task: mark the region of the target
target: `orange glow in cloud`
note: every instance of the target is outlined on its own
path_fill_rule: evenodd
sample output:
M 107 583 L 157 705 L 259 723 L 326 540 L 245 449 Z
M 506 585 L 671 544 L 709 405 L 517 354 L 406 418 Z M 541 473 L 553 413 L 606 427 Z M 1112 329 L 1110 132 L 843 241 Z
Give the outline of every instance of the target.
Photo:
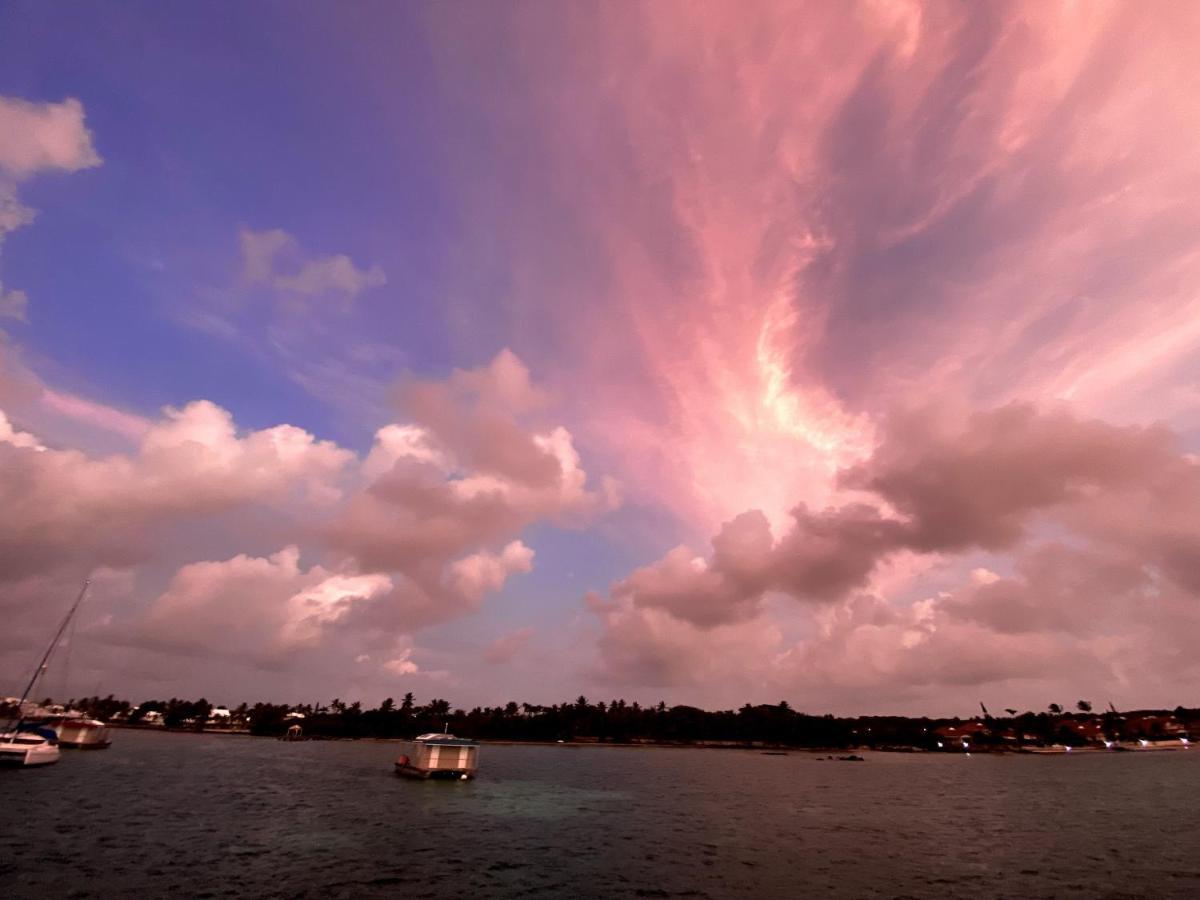
M 521 354 L 582 398 L 579 428 L 640 499 L 672 509 L 684 527 L 700 535 L 745 509 L 762 508 L 776 525 L 797 502 L 820 506 L 834 499 L 833 475 L 870 452 L 877 418 L 892 407 L 940 397 L 984 408 L 1013 400 L 1070 400 L 1086 414 L 1127 414 L 1133 395 L 1147 398 L 1135 418 L 1152 417 L 1163 374 L 1195 348 L 1195 212 L 1180 201 L 1200 188 L 1191 151 L 1161 135 L 1196 133 L 1200 75 L 1178 44 L 1195 13 L 1140 17 L 1115 4 L 1028 4 L 981 12 L 956 5 L 878 2 L 857 6 L 775 4 L 746 11 L 719 5 L 656 4 L 631 10 L 575 12 L 590 39 L 585 55 L 551 45 L 519 64 L 538 136 L 511 164 L 530 173 L 520 188 L 566 206 L 561 237 L 547 237 L 547 208 L 535 203 L 502 207 L 514 259 L 515 344 Z M 594 279 L 551 264 L 556 255 L 598 268 Z M 542 336 L 549 321 L 556 340 L 536 348 L 522 346 L 521 330 Z

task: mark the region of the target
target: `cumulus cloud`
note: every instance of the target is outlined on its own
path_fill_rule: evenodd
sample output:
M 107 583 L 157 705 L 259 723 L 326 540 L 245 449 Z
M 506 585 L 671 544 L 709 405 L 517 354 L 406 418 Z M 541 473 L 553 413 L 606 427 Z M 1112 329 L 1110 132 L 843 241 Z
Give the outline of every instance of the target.
M 743 692 L 775 678 L 774 663 L 781 651 L 781 634 L 774 624 L 760 619 L 738 622 L 727 622 L 705 627 L 675 616 L 665 609 L 636 605 L 626 596 L 618 596 L 606 602 L 592 594 L 588 602 L 604 627 L 598 641 L 598 667 L 590 675 L 606 682 L 629 687 L 698 687 L 708 696 L 723 695 L 730 689 Z
M 17 196 L 17 183 L 41 172 L 72 172 L 100 165 L 102 161 L 93 146 L 91 133 L 84 125 L 84 111 L 81 103 L 72 97 L 59 103 L 33 103 L 17 98 L 0 96 L 0 252 L 8 234 L 32 221 L 36 213 L 20 203 Z M 30 300 L 24 291 L 5 287 L 0 280 L 0 317 L 25 321 Z
M 385 662 L 382 667 L 392 675 L 401 676 L 414 675 L 420 671 L 420 667 L 411 658 L 413 652 L 411 648 L 405 648 L 396 655 Z
M 128 566 L 149 557 L 166 530 L 186 520 L 223 513 L 252 504 L 284 506 L 292 502 L 321 506 L 340 497 L 339 476 L 354 454 L 287 424 L 239 435 L 228 411 L 202 400 L 179 410 L 171 409 L 144 434 L 136 452 L 95 458 L 77 450 L 38 448 L 32 438 L 0 444 L 0 502 L 8 512 L 0 523 L 0 580 L 9 580 L 69 565 L 84 571 L 97 565 Z
M 554 481 L 563 474 L 564 458 L 572 453 L 570 446 L 554 433 L 534 434 L 522 427 L 520 419 L 524 414 L 535 411 L 546 402 L 543 393 L 531 385 L 528 371 L 515 354 L 506 349 L 497 355 L 487 367 L 470 371 L 455 370 L 446 381 L 407 380 L 397 391 L 401 407 L 413 420 L 425 427 L 431 439 L 443 445 L 452 446 L 460 462 L 485 474 L 513 480 L 534 487 Z
M 486 366 L 452 374 L 444 398 L 454 409 L 384 425 L 365 457 L 288 424 L 249 432 L 238 429 L 227 409 L 198 400 L 131 431 L 135 449 L 105 456 L 54 447 L 0 416 L 0 581 L 11 588 L 105 567 L 148 575 L 126 602 L 114 606 L 96 635 L 114 644 L 203 659 L 218 658 L 283 672 L 299 664 L 322 665 L 365 657 L 362 664 L 383 676 L 443 677 L 417 666 L 411 636 L 417 629 L 471 613 L 515 576 L 531 571 L 535 553 L 520 536 L 538 521 L 580 526 L 612 506 L 611 491 L 590 487 L 569 433 L 559 426 L 530 424 L 527 416 L 544 411 L 543 397 L 516 356 L 504 352 Z M 280 537 L 291 542 L 272 552 L 245 550 Z M 510 442 L 502 453 L 480 445 L 491 434 Z M 201 543 L 209 557 L 196 559 L 196 523 L 207 523 Z M 414 391 L 436 394 L 439 383 L 424 381 Z M 147 594 L 160 576 L 166 586 Z M 269 531 L 255 530 L 269 516 Z
M 0 169 L 17 179 L 26 178 L 40 171 L 57 170 L 71 172 L 100 165 L 101 160 L 93 145 L 91 132 L 85 127 L 83 106 L 76 98 L 70 98 L 58 103 L 33 103 L 17 98 L 0 96 Z
M 487 594 L 501 588 L 512 574 L 531 572 L 534 552 L 520 541 L 512 541 L 499 553 L 481 551 L 454 561 L 450 566 L 450 581 L 459 594 L 466 598 L 478 601 Z
M 797 506 L 791 528 L 775 541 L 761 512 L 743 514 L 722 528 L 707 559 L 680 548 L 613 585 L 608 598 L 587 600 L 604 625 L 600 656 L 610 671 L 645 670 L 691 682 L 694 665 L 711 665 L 711 653 L 734 636 L 749 643 L 755 633 L 779 659 L 771 679 L 784 684 L 790 674 L 846 690 L 889 683 L 888 691 L 932 685 L 974 685 L 1007 679 L 1091 675 L 1110 685 L 1130 666 L 1121 654 L 1131 635 L 1166 625 L 1158 640 L 1173 647 L 1184 633 L 1200 641 L 1200 543 L 1195 536 L 1195 510 L 1200 499 L 1200 464 L 1179 449 L 1175 436 L 1162 427 L 1121 427 L 1021 405 L 1012 405 L 961 420 L 933 408 L 896 415 L 881 429 L 882 441 L 869 459 L 842 472 L 841 485 L 863 500 L 815 513 Z M 983 550 L 1010 553 L 1011 574 L 976 568 L 956 588 L 916 602 L 880 595 L 873 578 L 885 563 L 903 556 L 938 559 L 944 567 Z M 770 595 L 805 602 L 818 631 L 790 649 L 765 639 L 777 629 L 763 608 Z M 1164 655 L 1152 667 L 1179 665 Z
M 315 257 L 303 256 L 296 238 L 282 230 L 276 229 L 258 232 L 243 228 L 239 236 L 243 262 L 243 275 L 248 283 L 269 287 L 283 294 L 306 298 L 328 296 L 350 301 L 366 290 L 384 285 L 387 277 L 377 264 L 363 270 L 344 254 Z
M 413 421 L 401 427 L 381 429 L 363 470 L 371 476 L 363 489 L 354 495 L 326 532 L 329 541 L 370 568 L 403 570 L 422 580 L 421 565 L 430 559 L 451 562 L 477 543 L 497 544 L 538 520 L 569 526 L 584 523 L 617 504 L 615 485 L 604 479 L 598 489 L 591 489 L 569 432 L 557 425 L 540 430 L 528 423 L 525 416 L 538 405 L 539 394 L 528 387 L 528 374 L 514 355 L 505 350 L 487 366 L 467 372 L 456 371 L 444 382 L 410 381 L 399 388 L 403 408 Z M 511 544 L 505 551 L 508 568 L 519 567 L 526 550 Z
M 487 365 L 471 371 L 456 370 L 443 382 L 413 380 L 402 384 L 397 392 L 410 421 L 381 428 L 360 470 L 361 483 L 320 532 L 330 548 L 353 559 L 362 570 L 398 572 L 405 576 L 390 605 L 377 611 L 378 618 L 390 614 L 406 627 L 446 619 L 476 608 L 483 596 L 502 587 L 509 577 L 531 569 L 534 552 L 515 537 L 536 521 L 577 528 L 617 505 L 616 488 L 605 478 L 596 489 L 590 486 L 569 432 L 559 426 L 537 425 L 529 418 L 544 407 L 544 394 L 532 385 L 523 363 L 505 350 Z
M 331 572 L 319 566 L 302 569 L 299 550 L 292 545 L 266 558 L 239 555 L 224 561 L 191 563 L 179 569 L 127 639 L 155 648 L 207 656 L 217 656 L 279 666 L 291 652 L 313 648 L 321 642 L 324 632 L 345 617 L 351 605 L 390 590 L 392 581 L 382 574 L 358 575 Z
M 3 412 L 0 410 L 0 443 L 5 443 L 17 448 L 31 449 L 41 451 L 46 449 L 33 434 L 16 430 Z

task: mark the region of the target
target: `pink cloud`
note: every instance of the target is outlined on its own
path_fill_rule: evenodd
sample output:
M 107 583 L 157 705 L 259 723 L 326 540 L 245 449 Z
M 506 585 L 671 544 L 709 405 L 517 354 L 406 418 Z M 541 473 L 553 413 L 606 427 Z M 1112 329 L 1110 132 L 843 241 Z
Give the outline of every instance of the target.
M 1195 132 L 1200 76 L 1192 62 L 1196 11 L 1177 7 L 1159 17 L 1114 5 L 1011 4 L 982 16 L 952 4 L 879 4 L 843 9 L 785 5 L 683 16 L 672 4 L 655 4 L 633 14 L 582 8 L 566 13 L 565 31 L 588 35 L 586 54 L 570 41 L 544 41 L 536 52 L 499 60 L 521 100 L 477 110 L 494 134 L 517 128 L 531 140 L 495 147 L 505 186 L 462 172 L 466 216 L 509 259 L 511 338 L 538 337 L 516 348 L 587 401 L 574 431 L 645 501 L 673 509 L 686 536 L 704 535 L 745 509 L 761 508 L 778 532 L 796 501 L 819 509 L 836 499 L 835 472 L 871 454 L 878 417 L 914 397 L 961 397 L 969 406 L 1070 399 L 1081 413 L 1146 423 L 1168 413 L 1182 429 L 1195 424 L 1196 396 L 1177 385 L 1192 382 L 1200 316 L 1190 287 L 1200 272 L 1199 220 L 1189 198 L 1200 185 L 1193 154 L 1162 135 Z M 452 19 L 435 32 L 448 59 L 492 47 L 492 26 Z M 488 94 L 469 76 L 447 79 L 465 106 Z M 531 9 L 507 24 L 520 32 L 549 26 Z
M 93 146 L 91 133 L 85 128 L 83 105 L 72 97 L 59 103 L 32 103 L 16 98 L 0 96 L 0 251 L 7 234 L 33 221 L 36 212 L 20 203 L 17 194 L 17 183 L 42 172 L 72 172 L 100 165 L 102 161 Z M 0 281 L 0 317 L 27 321 L 29 299 L 25 291 L 5 288 Z
M 117 564 L 177 521 L 182 496 L 218 496 L 220 509 L 290 508 L 331 578 L 388 576 L 392 588 L 355 602 L 320 630 L 325 641 L 354 628 L 384 647 L 395 633 L 467 613 L 525 564 L 506 553 L 534 523 L 585 525 L 616 504 L 616 484 L 589 480 L 578 453 L 618 474 L 655 549 L 592 604 L 598 672 L 611 680 L 710 693 L 768 691 L 858 702 L 972 697 L 982 685 L 1029 692 L 1089 682 L 1135 693 L 1196 684 L 1197 532 L 1200 487 L 1189 445 L 1200 427 L 1197 372 L 1200 168 L 1186 139 L 1200 127 L 1197 8 L 1025 2 L 984 9 L 940 3 L 687 8 L 570 6 L 550 22 L 536 5 L 505 10 L 503 32 L 548 39 L 498 43 L 495 20 L 436 9 L 428 21 L 445 103 L 476 113 L 490 166 L 460 165 L 446 181 L 461 190 L 464 244 L 479 253 L 447 295 L 486 295 L 495 330 L 464 316 L 463 345 L 514 347 L 481 368 L 400 386 L 403 420 L 381 428 L 365 462 L 330 466 L 338 451 L 287 428 L 251 440 L 210 409 L 195 409 L 184 426 L 156 423 L 162 447 L 104 458 L 51 450 L 32 463 L 40 429 L 12 411 L 0 492 L 29 512 L 29 530 L 0 529 L 0 557 L 40 574 L 57 552 Z M 348 256 L 305 258 L 284 231 L 243 233 L 246 281 L 296 296 L 357 294 L 379 279 Z M 31 213 L 0 191 L 0 233 L 27 222 Z M 306 371 L 309 385 L 355 385 L 334 368 Z M 524 360 L 554 380 L 555 397 L 531 382 Z M 666 510 L 675 522 L 648 527 L 637 512 Z M 554 399 L 570 401 L 563 424 L 547 420 Z M 23 160 L 61 158 L 35 148 Z M 0 305 L 21 312 L 23 296 Z
M 45 446 L 35 435 L 15 427 L 0 412 L 0 501 L 8 512 L 0 526 L 0 579 L 13 586 L 104 566 L 149 576 L 93 630 L 95 637 L 115 646 L 229 661 L 284 672 L 302 665 L 336 668 L 339 660 L 358 660 L 378 678 L 412 675 L 449 678 L 449 668 L 426 671 L 413 662 L 411 635 L 422 628 L 471 614 L 515 576 L 531 571 L 535 553 L 519 536 L 539 521 L 580 527 L 613 506 L 611 485 L 591 486 L 566 429 L 527 418 L 545 407 L 544 396 L 518 358 L 505 352 L 484 368 L 454 373 L 444 385 L 424 381 L 420 390 L 441 394 L 455 410 L 383 426 L 365 458 L 289 424 L 242 432 L 228 411 L 204 400 L 165 410 L 157 422 L 138 423 L 136 450 L 103 456 Z M 44 390 L 72 415 L 113 427 L 114 411 Z M 481 444 L 490 434 L 510 441 L 502 454 Z M 248 552 L 273 542 L 281 550 Z M 206 523 L 198 543 L 196 523 Z M 160 577 L 166 587 L 150 590 Z
M 152 426 L 152 422 L 140 416 L 134 415 L 75 395 L 44 388 L 40 399 L 43 404 L 54 412 L 90 426 L 109 431 L 134 441 L 140 439 Z
M 797 506 L 791 529 L 774 541 L 761 514 L 745 514 L 722 528 L 707 559 L 681 548 L 613 585 L 608 599 L 587 598 L 601 623 L 600 662 L 611 678 L 638 671 L 658 684 L 695 685 L 699 673 L 735 668 L 733 659 L 713 661 L 714 652 L 740 653 L 757 642 L 757 664 L 739 678 L 744 690 L 765 683 L 782 690 L 827 690 L 830 697 L 918 698 L 939 691 L 1015 681 L 1037 681 L 1127 691 L 1168 672 L 1194 675 L 1199 668 L 1171 651 L 1135 662 L 1150 644 L 1169 649 L 1200 637 L 1200 545 L 1194 535 L 1194 511 L 1200 498 L 1200 467 L 1164 428 L 1121 427 L 1019 405 L 957 419 L 930 410 L 893 417 L 881 430 L 882 441 L 871 458 L 844 471 L 841 481 L 872 501 L 812 512 Z M 919 579 L 890 585 L 891 596 L 880 594 L 874 575 L 888 560 L 933 557 L 944 566 L 982 550 L 1006 552 L 1014 570 L 1009 576 L 977 568 L 959 587 L 914 601 L 922 568 L 905 564 Z M 778 617 L 765 604 L 771 595 L 802 601 L 810 635 L 790 647 L 781 642 Z
M 69 98 L 59 103 L 33 103 L 15 98 L 0 97 L 0 169 L 17 178 L 24 178 L 38 171 L 57 170 L 71 172 L 100 165 L 101 161 L 93 146 L 91 134 L 85 126 L 83 105 L 76 99 Z
M 324 503 L 337 496 L 340 473 L 353 455 L 289 425 L 238 435 L 228 412 L 202 400 L 168 413 L 144 434 L 138 452 L 93 458 L 79 451 L 0 445 L 0 497 L 8 513 L 0 527 L 0 578 L 11 579 L 72 564 L 85 569 L 99 565 L 126 566 L 147 558 L 171 526 L 199 516 L 213 516 L 250 504 Z
M 364 291 L 386 284 L 386 276 L 378 265 L 363 270 L 348 256 L 341 254 L 311 258 L 303 257 L 295 237 L 280 229 L 257 232 L 243 228 L 239 235 L 243 261 L 243 276 L 248 283 L 267 286 L 283 294 L 303 297 L 340 296 L 349 302 Z
M 318 566 L 305 570 L 300 567 L 298 549 L 290 546 L 264 559 L 240 555 L 224 561 L 191 563 L 177 570 L 164 594 L 157 597 L 130 637 L 139 643 L 180 652 L 280 664 L 285 653 L 310 649 L 320 644 L 323 631 L 337 623 L 354 602 L 365 601 L 392 588 L 390 580 L 384 575 L 356 576 L 330 572 Z
M 531 627 L 524 627 L 503 635 L 490 644 L 484 654 L 485 661 L 492 665 L 509 664 L 524 649 L 535 633 L 535 629 Z
M 478 600 L 487 594 L 500 589 L 512 574 L 530 572 L 532 568 L 534 552 L 520 541 L 512 541 L 499 553 L 480 551 L 450 563 L 449 579 L 462 596 Z

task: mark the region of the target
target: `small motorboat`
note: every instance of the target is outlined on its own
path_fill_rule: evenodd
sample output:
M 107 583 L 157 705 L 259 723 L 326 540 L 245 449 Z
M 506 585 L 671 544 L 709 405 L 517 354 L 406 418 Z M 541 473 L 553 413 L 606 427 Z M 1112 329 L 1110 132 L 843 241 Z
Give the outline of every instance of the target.
M 31 767 L 51 764 L 59 761 L 61 754 L 56 736 L 48 729 L 26 727 L 0 734 L 0 765 L 8 767 Z
M 424 779 L 436 778 L 441 779 L 467 780 L 474 777 L 478 767 L 479 742 L 444 733 L 429 733 L 418 736 L 411 743 L 412 753 L 399 756 L 395 763 L 395 773 L 408 777 Z

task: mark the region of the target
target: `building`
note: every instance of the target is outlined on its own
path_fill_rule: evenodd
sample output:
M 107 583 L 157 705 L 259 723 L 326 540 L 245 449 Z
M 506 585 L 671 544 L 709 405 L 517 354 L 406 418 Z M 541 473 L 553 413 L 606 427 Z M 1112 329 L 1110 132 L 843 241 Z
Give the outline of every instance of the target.
M 977 720 L 940 726 L 933 731 L 941 749 L 956 749 L 962 747 L 967 747 L 991 735 L 991 728 L 986 723 Z

